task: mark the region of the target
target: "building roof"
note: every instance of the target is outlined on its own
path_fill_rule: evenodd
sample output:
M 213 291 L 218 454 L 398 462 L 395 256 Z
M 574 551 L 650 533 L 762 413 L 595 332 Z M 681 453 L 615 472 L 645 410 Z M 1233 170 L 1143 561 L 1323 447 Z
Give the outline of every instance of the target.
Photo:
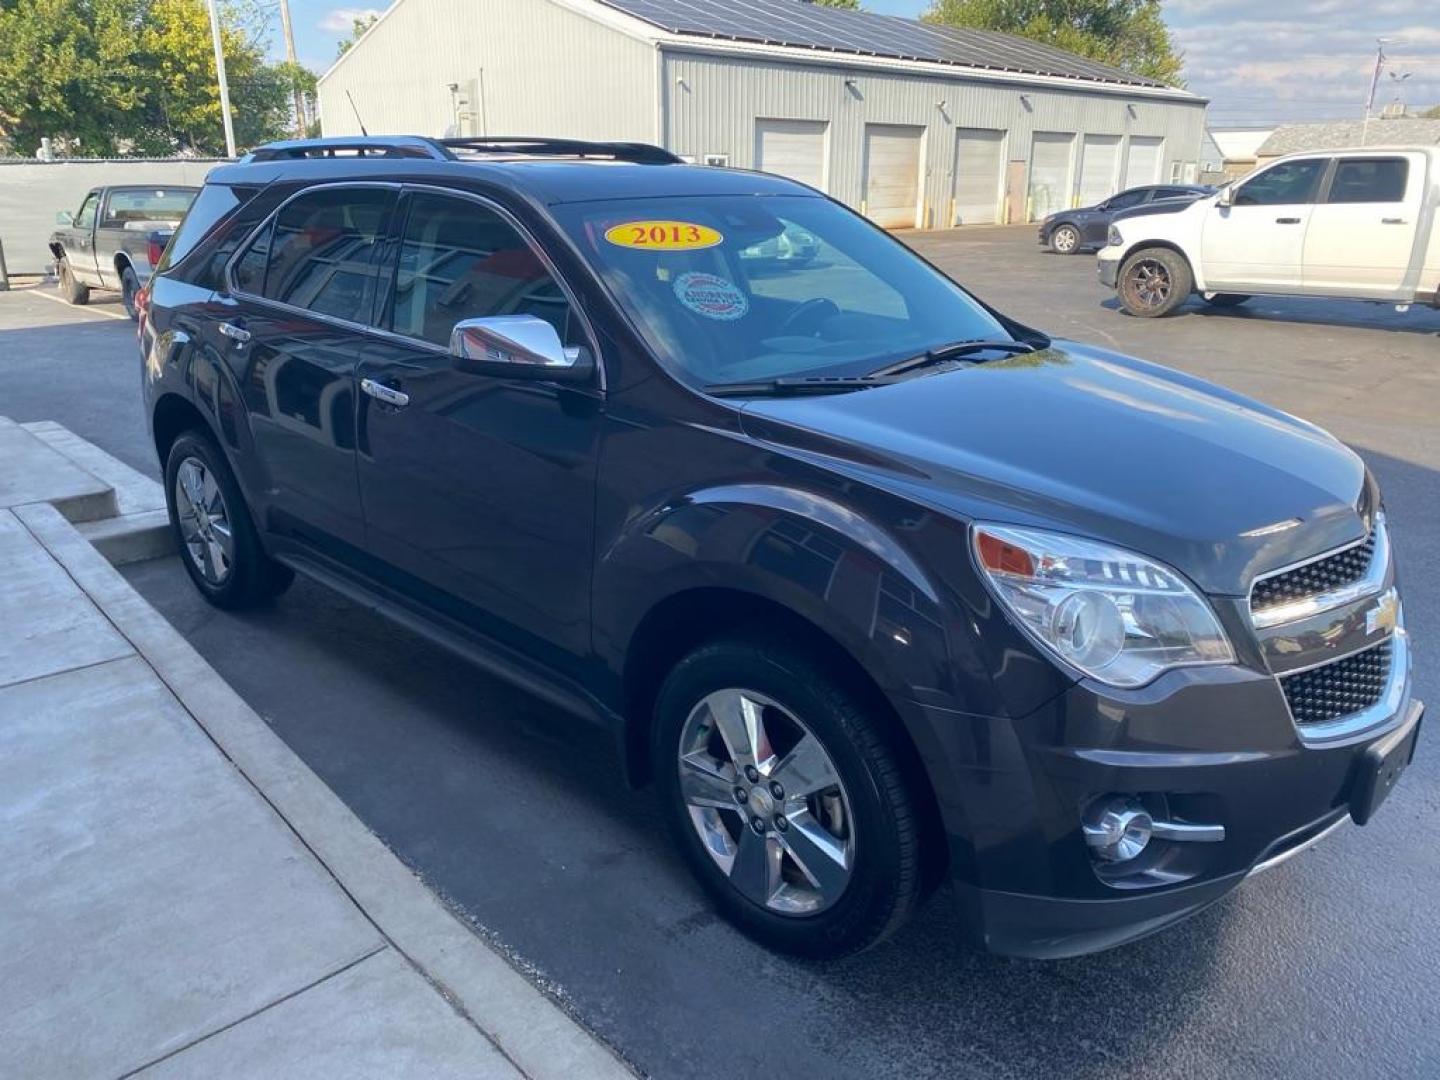
M 1000 32 L 944 26 L 861 11 L 831 8 L 800 0 L 598 0 L 602 4 L 632 16 L 670 34 L 690 39 L 761 44 L 814 52 L 837 53 L 1033 75 L 1040 75 L 1147 88 L 1162 88 L 1166 85 L 1053 47 Z
M 1272 126 L 1253 128 L 1209 128 L 1209 134 L 1226 161 L 1254 160 L 1262 144 L 1277 130 Z
M 1337 150 L 1367 146 L 1440 144 L 1440 120 L 1408 119 L 1373 119 L 1369 121 L 1350 121 L 1281 125 L 1258 147 L 1257 156 L 1275 157 L 1291 153 L 1314 150 Z

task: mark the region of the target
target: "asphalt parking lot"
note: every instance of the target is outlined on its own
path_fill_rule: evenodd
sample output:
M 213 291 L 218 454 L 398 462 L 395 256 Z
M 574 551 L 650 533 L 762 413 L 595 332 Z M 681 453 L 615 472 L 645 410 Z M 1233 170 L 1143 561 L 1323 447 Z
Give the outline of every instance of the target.
M 644 1072 L 659 1077 L 1147 1077 L 1434 1076 L 1440 1073 L 1440 871 L 1440 750 L 1432 731 L 1400 789 L 1371 826 L 1346 830 L 1168 933 L 1097 956 L 1055 964 L 990 958 L 959 945 L 959 915 L 943 890 L 895 941 L 837 964 L 807 964 L 767 954 L 714 917 L 667 844 L 649 792 L 627 791 L 607 740 L 313 583 L 300 582 L 272 609 L 235 617 L 206 607 L 172 558 L 128 568 L 128 577 L 404 861 L 538 982 Z M 1222 313 L 1193 300 L 1176 318 L 1148 321 L 1125 317 L 1095 279 L 1093 258 L 1044 254 L 1026 227 L 917 235 L 914 246 L 988 302 L 1047 331 L 1154 359 L 1218 381 L 1325 425 L 1365 455 L 1385 491 L 1402 569 L 1421 697 L 1440 701 L 1440 311 L 1317 301 L 1259 301 Z M 0 296 L 0 413 L 24 421 L 52 418 L 153 476 L 158 472 L 145 432 L 132 327 L 102 295 L 86 310 L 27 289 Z

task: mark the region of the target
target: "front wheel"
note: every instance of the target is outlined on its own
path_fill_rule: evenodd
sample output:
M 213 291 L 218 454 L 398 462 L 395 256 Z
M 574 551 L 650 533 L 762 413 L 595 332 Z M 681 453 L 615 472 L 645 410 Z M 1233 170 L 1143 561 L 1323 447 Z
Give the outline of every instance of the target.
M 1059 254 L 1067 255 L 1076 253 L 1080 246 L 1080 235 L 1077 229 L 1069 225 L 1062 225 L 1053 230 L 1050 237 L 1050 245 L 1053 251 Z
M 1168 315 L 1184 303 L 1193 289 L 1193 277 L 1187 260 L 1176 251 L 1166 248 L 1153 248 L 1140 250 L 1127 258 L 1120 269 L 1118 294 L 1123 307 L 1131 315 L 1148 318 Z
M 912 913 L 923 893 L 920 833 L 915 806 L 895 756 L 875 716 L 828 675 L 823 664 L 759 635 L 707 644 L 683 659 L 669 675 L 657 699 L 653 751 L 664 814 L 692 870 L 722 912 L 748 934 L 775 950 L 814 957 L 833 957 L 867 948 L 893 933 Z
M 88 303 L 90 296 L 90 291 L 89 287 L 76 280 L 67 260 L 61 259 L 58 268 L 59 290 L 62 298 L 72 305 L 84 305 Z

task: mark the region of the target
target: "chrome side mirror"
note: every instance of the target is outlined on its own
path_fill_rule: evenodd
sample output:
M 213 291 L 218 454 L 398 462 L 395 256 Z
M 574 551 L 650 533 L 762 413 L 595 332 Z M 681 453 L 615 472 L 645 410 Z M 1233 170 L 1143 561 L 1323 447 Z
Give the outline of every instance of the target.
M 55 219 L 56 224 L 62 226 L 68 226 L 72 224 L 74 219 L 72 211 L 66 210 L 56 212 Z
M 454 367 L 461 371 L 498 377 L 575 382 L 590 378 L 594 367 L 593 357 L 582 347 L 565 347 L 556 329 L 548 322 L 533 315 L 510 315 L 466 319 L 457 323 L 452 330 L 449 349 Z

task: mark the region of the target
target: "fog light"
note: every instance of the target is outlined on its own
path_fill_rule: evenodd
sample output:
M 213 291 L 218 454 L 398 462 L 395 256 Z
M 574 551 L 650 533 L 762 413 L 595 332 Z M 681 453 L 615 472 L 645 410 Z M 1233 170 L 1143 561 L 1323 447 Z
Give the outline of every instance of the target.
M 1124 797 L 1113 796 L 1096 800 L 1087 810 L 1082 825 L 1086 841 L 1097 858 L 1109 862 L 1122 862 L 1136 858 L 1145 850 L 1152 836 L 1153 824 L 1151 815 L 1135 801 Z

